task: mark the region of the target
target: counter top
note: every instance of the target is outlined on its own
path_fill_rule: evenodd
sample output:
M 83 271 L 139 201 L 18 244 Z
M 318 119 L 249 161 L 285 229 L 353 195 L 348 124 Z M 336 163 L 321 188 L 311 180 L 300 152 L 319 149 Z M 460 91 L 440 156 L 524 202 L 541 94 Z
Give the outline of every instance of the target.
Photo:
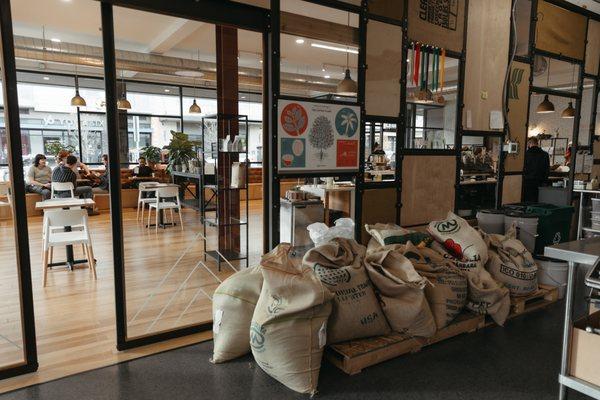
M 581 240 L 568 242 L 546 247 L 544 253 L 545 256 L 565 261 L 575 262 L 580 264 L 593 265 L 600 256 L 600 238 L 590 238 Z
M 600 194 L 600 190 L 596 190 L 578 189 L 574 189 L 573 192 L 583 193 Z

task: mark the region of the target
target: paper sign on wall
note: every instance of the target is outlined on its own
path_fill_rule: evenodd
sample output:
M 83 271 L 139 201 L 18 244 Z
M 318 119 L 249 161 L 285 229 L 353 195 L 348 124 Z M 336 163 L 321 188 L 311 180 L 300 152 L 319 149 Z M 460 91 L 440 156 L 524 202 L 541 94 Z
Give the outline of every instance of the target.
M 360 107 L 344 104 L 319 103 L 280 99 L 278 103 L 278 162 L 280 170 L 286 172 L 333 171 L 337 170 L 350 171 L 357 170 L 359 165 Z

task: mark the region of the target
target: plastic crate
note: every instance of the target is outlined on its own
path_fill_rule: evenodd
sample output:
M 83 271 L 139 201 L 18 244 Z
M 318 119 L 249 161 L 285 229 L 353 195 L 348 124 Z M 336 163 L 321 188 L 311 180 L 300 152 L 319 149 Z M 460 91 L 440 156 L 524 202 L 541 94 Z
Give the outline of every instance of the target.
M 526 212 L 538 216 L 538 237 L 536 241 L 535 254 L 544 254 L 544 247 L 564 242 L 569 241 L 571 223 L 574 210 L 573 206 L 559 206 L 548 204 L 532 204 L 527 206 Z

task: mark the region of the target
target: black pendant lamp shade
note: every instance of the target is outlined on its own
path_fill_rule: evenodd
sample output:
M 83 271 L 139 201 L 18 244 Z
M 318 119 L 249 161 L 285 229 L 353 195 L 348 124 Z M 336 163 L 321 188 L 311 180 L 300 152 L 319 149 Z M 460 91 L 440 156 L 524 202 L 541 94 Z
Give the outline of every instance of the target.
M 346 69 L 344 78 L 337 86 L 337 91 L 336 89 L 337 94 L 349 96 L 356 96 L 357 92 L 357 84 L 351 77 L 350 70 Z
M 80 95 L 79 90 L 78 80 L 78 76 L 76 74 L 75 79 L 75 88 L 76 90 L 75 95 L 71 100 L 71 106 L 78 107 L 84 107 L 87 105 L 85 99 Z
M 568 103 L 568 107 L 563 110 L 561 114 L 561 117 L 566 119 L 575 117 L 575 109 L 573 106 L 572 102 L 571 101 Z

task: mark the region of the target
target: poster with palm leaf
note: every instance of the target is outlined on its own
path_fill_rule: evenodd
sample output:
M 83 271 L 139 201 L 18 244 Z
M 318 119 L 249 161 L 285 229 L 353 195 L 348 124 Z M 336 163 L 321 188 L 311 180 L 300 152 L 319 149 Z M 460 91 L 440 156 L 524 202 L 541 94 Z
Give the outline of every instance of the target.
M 296 172 L 301 173 L 327 171 L 339 171 L 350 172 L 358 170 L 359 160 L 359 145 L 361 122 L 360 118 L 361 112 L 360 107 L 341 103 L 300 101 L 281 98 L 278 102 L 278 162 L 280 170 L 287 172 Z

